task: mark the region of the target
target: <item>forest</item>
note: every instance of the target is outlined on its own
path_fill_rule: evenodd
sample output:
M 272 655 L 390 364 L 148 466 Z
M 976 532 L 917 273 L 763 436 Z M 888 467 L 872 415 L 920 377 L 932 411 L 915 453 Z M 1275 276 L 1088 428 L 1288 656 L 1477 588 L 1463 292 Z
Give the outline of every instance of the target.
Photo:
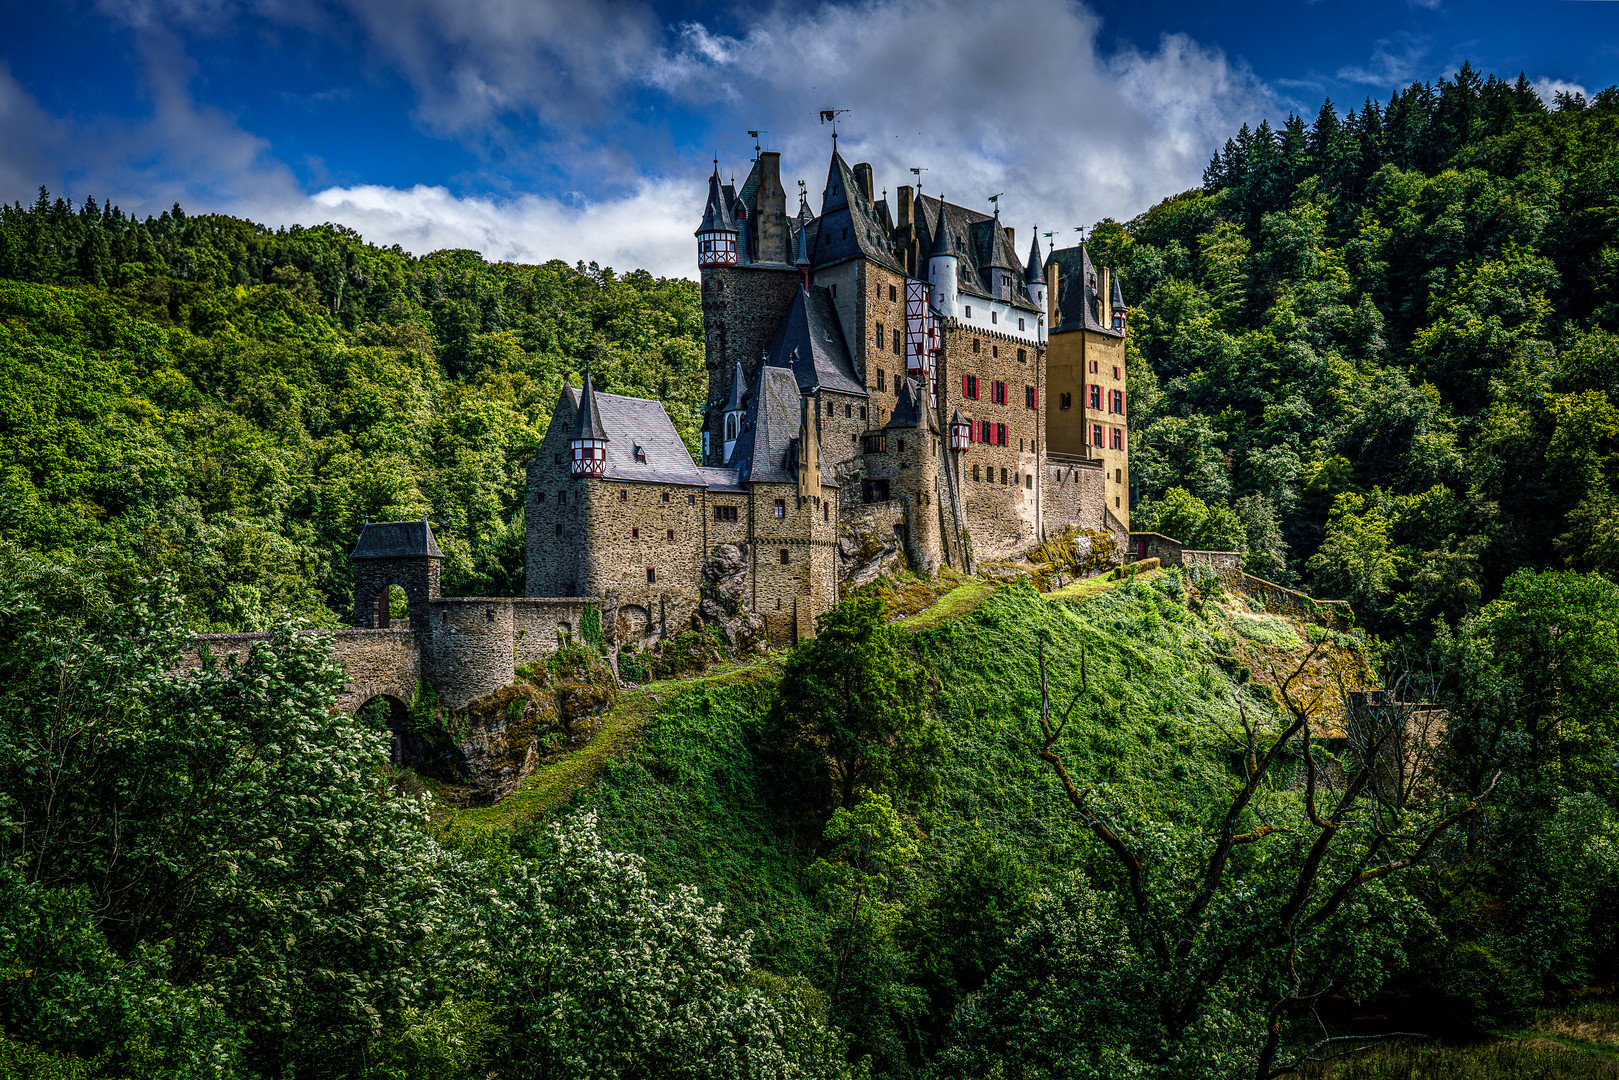
M 390 761 L 388 717 L 332 712 L 344 675 L 308 628 L 343 625 L 348 550 L 364 519 L 432 516 L 448 594 L 522 592 L 522 472 L 562 387 L 588 363 L 606 389 L 661 398 L 686 441 L 695 441 L 704 384 L 697 285 L 595 266 L 489 264 L 475 253 L 384 250 L 338 225 L 277 229 L 179 208 L 140 221 L 90 198 L 0 209 L 0 1080 L 651 1078 L 1205 1078 L 1612 1077 L 1619 1026 L 1619 300 L 1619 88 L 1543 103 L 1528 84 L 1462 70 L 1450 79 L 1232 134 L 1196 189 L 1092 230 L 1093 255 L 1118 267 L 1128 304 L 1134 522 L 1202 547 L 1242 551 L 1248 572 L 1352 605 L 1353 627 L 1280 618 L 1190 570 L 1158 569 L 1041 592 L 1025 582 L 878 580 L 821 617 L 816 638 L 783 653 L 745 658 L 705 640 L 717 667 L 615 691 L 623 741 L 602 745 L 585 780 L 480 809 L 454 804 L 440 781 Z M 173 672 L 194 633 L 269 630 L 245 663 Z M 539 680 L 601 669 L 598 641 L 563 650 Z M 1377 683 L 1398 706 L 1354 692 Z

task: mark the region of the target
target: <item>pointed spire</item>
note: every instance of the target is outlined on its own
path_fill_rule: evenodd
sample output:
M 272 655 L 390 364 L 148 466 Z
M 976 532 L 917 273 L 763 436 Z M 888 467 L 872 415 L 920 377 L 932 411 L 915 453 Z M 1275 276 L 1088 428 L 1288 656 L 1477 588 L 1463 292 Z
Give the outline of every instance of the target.
M 1037 283 L 1044 278 L 1043 260 L 1040 252 L 1038 226 L 1035 226 L 1035 234 L 1031 244 L 1030 254 L 1025 269 L 1025 282 L 1031 284 Z
M 957 257 L 949 232 L 944 202 L 940 200 L 938 204 L 937 225 L 929 258 L 948 257 Z
M 702 221 L 694 236 L 710 232 L 734 232 L 738 231 L 730 206 L 725 198 L 718 169 L 717 162 L 710 179 L 709 192 Z
M 1116 271 L 1111 274 L 1111 306 L 1116 311 L 1121 311 L 1126 309 Z
M 610 441 L 600 419 L 591 374 L 587 363 L 584 373 L 583 389 L 581 395 L 572 437 L 574 441 L 585 440 Z
M 746 391 L 746 381 L 739 359 L 734 370 L 729 393 L 724 411 L 728 413 L 733 412 L 739 412 L 743 410 L 743 401 Z

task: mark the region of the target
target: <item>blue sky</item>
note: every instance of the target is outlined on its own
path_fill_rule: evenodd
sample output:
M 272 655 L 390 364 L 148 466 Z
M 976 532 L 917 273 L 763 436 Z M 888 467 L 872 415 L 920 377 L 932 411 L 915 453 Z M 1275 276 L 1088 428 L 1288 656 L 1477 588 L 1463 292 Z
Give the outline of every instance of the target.
M 452 245 L 525 261 L 556 257 L 686 275 L 709 159 L 718 152 L 723 172 L 746 172 L 755 128 L 818 200 L 829 144 L 817 110 L 842 107 L 844 155 L 873 162 L 880 186 L 894 187 L 922 167 L 924 188 L 972 206 L 999 190 L 1008 223 L 1064 232 L 1106 216 L 1125 218 L 1196 182 L 1212 150 L 1242 122 L 1315 111 L 1324 96 L 1344 105 L 1450 73 L 1464 60 L 1505 77 L 1525 73 L 1547 95 L 1562 88 L 1592 92 L 1619 82 L 1619 1 L 1533 0 L 1518 3 L 1404 0 L 1161 3 L 1051 0 L 918 0 L 714 5 L 613 0 L 250 0 L 72 0 L 48 4 L 0 0 L 0 198 L 28 200 L 40 183 L 79 199 L 91 195 L 146 213 L 171 204 L 245 215 L 270 224 L 346 222 L 372 239 L 421 252 Z

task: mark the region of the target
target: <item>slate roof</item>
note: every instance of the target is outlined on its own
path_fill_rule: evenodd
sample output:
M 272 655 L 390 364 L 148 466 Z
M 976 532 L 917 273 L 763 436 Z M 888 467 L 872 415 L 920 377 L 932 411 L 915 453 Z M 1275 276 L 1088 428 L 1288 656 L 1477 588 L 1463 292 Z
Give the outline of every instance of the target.
M 591 375 L 587 366 L 584 375 L 584 384 L 575 415 L 571 436 L 572 440 L 587 440 L 610 441 L 610 437 L 602 425 Z
M 741 410 L 746 393 L 746 380 L 739 359 L 735 366 L 727 400 L 722 412 L 729 413 Z
M 709 192 L 702 221 L 694 235 L 712 231 L 737 231 L 732 209 L 735 199 L 735 191 L 721 185 L 717 164 L 710 180 Z
M 903 268 L 892 241 L 891 229 L 885 228 L 875 209 L 863 194 L 851 170 L 838 152 L 834 151 L 829 168 L 815 244 L 812 248 L 813 265 L 818 268 L 829 266 L 857 257 L 864 257 L 903 274 Z
M 1036 284 L 1044 278 L 1044 269 L 1043 260 L 1040 253 L 1038 233 L 1036 225 L 1036 233 L 1032 239 L 1030 253 L 1025 268 L 1025 284 Z
M 827 289 L 821 286 L 797 289 L 793 301 L 779 324 L 766 354 L 766 366 L 792 369 L 803 392 L 807 393 L 819 388 L 866 397 L 866 391 L 855 373 L 849 350 Z
M 902 384 L 893 410 L 884 428 L 916 428 L 922 425 L 924 414 L 920 399 L 921 390 L 916 381 L 907 377 Z M 931 415 L 927 426 L 932 429 Z
M 1098 278 L 1086 246 L 1082 244 L 1075 247 L 1052 251 L 1047 264 L 1055 263 L 1059 269 L 1056 303 L 1057 319 L 1050 331 L 1056 333 L 1084 329 L 1120 336 L 1111 326 L 1110 313 L 1103 311 L 1094 281 Z
M 699 467 L 698 472 L 703 478 L 711 492 L 746 492 L 745 488 L 740 485 L 739 470 L 733 467 Z
M 593 391 L 597 418 L 607 437 L 604 477 L 624 481 L 702 486 L 707 485 L 659 401 Z M 566 392 L 574 409 L 579 408 L 582 392 L 566 386 Z M 634 460 L 637 447 L 643 451 L 645 462 Z
M 958 286 L 963 293 L 987 299 L 998 299 L 992 290 L 994 269 L 1013 270 L 1020 264 L 998 218 L 928 196 L 917 195 L 915 216 L 920 227 L 926 226 L 933 239 L 929 258 L 952 253 L 962 261 L 958 271 Z M 1042 310 L 1032 302 L 1025 283 L 1013 272 L 1011 302 L 1014 306 L 1038 313 Z M 939 229 L 941 221 L 945 227 L 942 236 Z
M 799 432 L 801 395 L 798 382 L 790 369 L 777 366 L 763 366 L 750 398 L 747 418 L 734 450 L 732 458 L 740 482 L 796 482 L 796 475 L 788 471 L 789 451 Z
M 392 522 L 366 522 L 349 559 L 368 559 L 417 557 L 442 558 L 442 553 L 438 547 L 427 519 Z

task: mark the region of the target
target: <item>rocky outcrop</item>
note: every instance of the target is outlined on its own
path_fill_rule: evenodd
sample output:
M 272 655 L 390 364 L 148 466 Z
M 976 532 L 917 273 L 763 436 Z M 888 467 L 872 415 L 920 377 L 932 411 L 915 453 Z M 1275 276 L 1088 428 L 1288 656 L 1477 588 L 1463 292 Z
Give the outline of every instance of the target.
M 908 564 L 896 527 L 904 525 L 904 510 L 896 504 L 885 504 L 881 510 L 872 510 L 856 516 L 839 527 L 840 575 L 845 586 L 851 588 L 864 585 L 884 575 L 890 576 L 907 568 Z
M 460 800 L 469 805 L 487 805 L 507 796 L 541 763 L 587 743 L 616 699 L 615 681 L 605 664 L 584 655 L 570 657 L 563 652 L 556 658 L 562 662 L 530 670 L 527 677 L 471 701 L 464 709 L 441 716 L 440 726 L 452 741 L 459 760 Z
M 704 621 L 717 628 L 727 642 L 740 653 L 760 650 L 763 646 L 764 618 L 748 610 L 747 599 L 748 550 L 746 545 L 721 544 L 703 564 L 702 599 L 698 607 L 698 615 Z

